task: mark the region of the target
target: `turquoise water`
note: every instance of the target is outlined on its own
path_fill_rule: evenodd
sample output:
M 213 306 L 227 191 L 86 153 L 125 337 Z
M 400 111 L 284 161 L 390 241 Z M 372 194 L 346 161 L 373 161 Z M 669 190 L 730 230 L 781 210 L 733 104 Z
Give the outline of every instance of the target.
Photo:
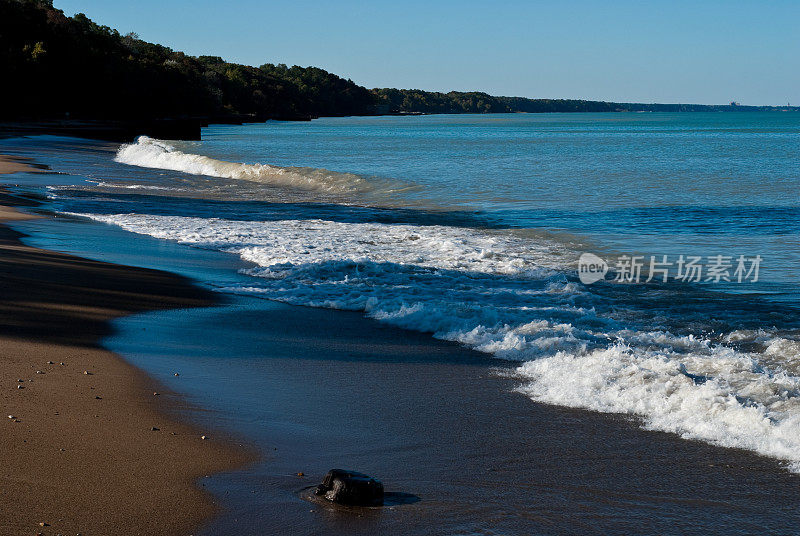
M 386 203 L 478 211 L 507 226 L 569 233 L 592 239 L 597 247 L 647 255 L 764 255 L 763 280 L 787 283 L 786 292 L 797 293 L 795 270 L 800 258 L 800 116 L 787 113 L 627 114 L 507 114 L 487 116 L 429 116 L 414 118 L 334 118 L 305 123 L 251 125 L 244 127 L 214 126 L 205 132 L 200 152 L 225 161 L 313 167 L 409 182 L 409 190 L 347 200 L 351 202 Z
M 782 460 L 791 470 L 800 471 L 800 290 L 794 270 L 800 260 L 800 114 L 789 113 L 639 114 L 577 114 L 331 118 L 307 122 L 208 127 L 201 143 L 145 139 L 120 147 L 57 139 L 30 138 L 21 149 L 77 179 L 52 181 L 46 191 L 52 209 L 191 248 L 225 252 L 231 259 L 230 275 L 200 271 L 203 282 L 223 293 L 243 294 L 300 305 L 357 311 L 380 322 L 430 334 L 514 363 L 521 391 L 538 402 L 638 416 L 643 426 L 719 445 L 747 449 Z M 590 283 L 578 277 L 578 258 L 589 251 L 610 264 L 606 280 Z M 611 281 L 623 272 L 620 255 L 639 255 L 645 263 L 641 280 L 627 284 Z M 704 271 L 699 281 L 679 279 L 679 258 L 698 257 Z M 647 260 L 668 256 L 668 280 L 647 282 Z M 714 257 L 729 263 L 722 280 L 708 280 Z M 739 256 L 750 270 L 740 282 L 735 275 Z

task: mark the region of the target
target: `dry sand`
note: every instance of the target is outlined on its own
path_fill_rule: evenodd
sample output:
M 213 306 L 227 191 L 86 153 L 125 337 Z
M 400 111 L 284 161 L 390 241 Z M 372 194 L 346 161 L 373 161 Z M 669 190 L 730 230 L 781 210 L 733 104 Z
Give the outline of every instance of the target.
M 163 390 L 137 369 L 97 345 L 99 338 L 110 332 L 109 319 L 149 309 L 196 307 L 213 304 L 213 297 L 181 277 L 167 273 L 103 263 L 24 246 L 18 241 L 20 234 L 0 225 L 0 425 L 4 429 L 0 435 L 0 535 L 63 534 L 101 535 L 122 534 L 189 534 L 216 511 L 215 501 L 196 484 L 200 476 L 234 468 L 246 463 L 252 454 L 228 440 L 180 422 L 176 414 L 182 406 L 180 398 Z M 8 172 L 25 170 L 24 163 L 0 159 L 0 169 Z M 5 206 L 0 206 L 0 221 L 26 217 Z M 26 203 L 7 194 L 0 194 L 0 205 Z

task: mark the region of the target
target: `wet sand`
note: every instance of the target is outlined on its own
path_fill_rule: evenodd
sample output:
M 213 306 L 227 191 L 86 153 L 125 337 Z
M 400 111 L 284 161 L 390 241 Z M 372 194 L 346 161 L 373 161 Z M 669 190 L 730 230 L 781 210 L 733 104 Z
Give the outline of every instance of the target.
M 225 416 L 224 425 L 262 448 L 263 461 L 245 471 L 211 477 L 207 487 L 223 497 L 228 510 L 213 521 L 201 534 L 385 534 L 408 535 L 447 534 L 794 534 L 800 521 L 800 477 L 788 472 L 779 462 L 746 452 L 680 439 L 677 435 L 642 430 L 635 419 L 539 404 L 514 391 L 519 380 L 506 376 L 514 365 L 421 334 L 388 327 L 355 313 L 291 306 L 242 296 L 220 307 L 187 311 L 161 311 L 118 320 L 119 332 L 106 343 L 195 402 Z M 359 470 L 380 478 L 388 491 L 409 494 L 419 499 L 385 509 L 349 511 L 309 503 L 301 498 L 303 488 L 316 484 L 333 467 Z M 161 342 L 156 347 L 147 343 L 149 337 Z M 178 367 L 182 372 L 178 379 L 170 375 Z
M 0 175 L 22 172 L 38 172 L 42 169 L 34 165 L 34 163 L 27 159 L 20 157 L 0 154 Z
M 208 474 L 238 467 L 250 459 L 247 450 L 216 434 L 187 425 L 176 417 L 177 410 L 188 411 L 183 400 L 114 354 L 98 346 L 98 339 L 111 333 L 110 319 L 146 310 L 208 306 L 215 302 L 212 295 L 191 285 L 187 279 L 167 273 L 103 263 L 24 246 L 19 242 L 20 234 L 0 224 L 0 401 L 3 431 L 0 435 L 0 534 L 79 534 L 88 535 L 131 534 L 190 534 L 218 510 L 214 498 L 198 486 L 198 479 Z M 25 199 L 0 193 L 0 222 L 25 218 L 7 205 L 29 204 Z M 3 169 L 24 171 L 24 164 L 5 162 Z

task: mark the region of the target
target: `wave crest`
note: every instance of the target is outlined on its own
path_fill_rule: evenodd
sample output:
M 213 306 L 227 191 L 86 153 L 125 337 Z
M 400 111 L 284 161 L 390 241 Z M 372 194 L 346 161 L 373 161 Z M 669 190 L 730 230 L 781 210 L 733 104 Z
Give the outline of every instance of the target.
M 260 163 L 250 164 L 222 161 L 203 155 L 182 152 L 170 143 L 141 135 L 133 144 L 124 144 L 119 148 L 115 157 L 116 162 L 135 166 L 176 171 L 190 174 L 256 182 L 272 186 L 337 193 L 350 193 L 367 192 L 374 189 L 374 185 L 364 177 L 355 174 L 335 172 L 323 169 L 300 167 L 283 167 Z

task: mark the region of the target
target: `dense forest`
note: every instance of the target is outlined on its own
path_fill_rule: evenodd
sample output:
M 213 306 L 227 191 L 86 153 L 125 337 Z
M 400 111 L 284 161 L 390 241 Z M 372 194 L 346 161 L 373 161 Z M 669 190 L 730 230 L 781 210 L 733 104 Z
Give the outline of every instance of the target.
M 148 117 L 202 116 L 212 120 L 248 115 L 255 120 L 308 118 L 323 115 L 349 115 L 371 113 L 374 109 L 374 96 L 367 89 L 320 69 L 267 64 L 257 68 L 225 62 L 221 58 L 208 56 L 195 57 L 141 40 L 136 34 L 121 35 L 116 30 L 95 23 L 81 13 L 69 18 L 52 6 L 52 0 L 0 0 L 0 65 L 5 82 L 0 87 L 0 115 L 4 118 L 50 118 L 55 117 L 121 119 Z
M 117 120 L 173 118 L 196 118 L 204 122 L 255 121 L 270 119 L 307 119 L 321 116 L 438 113 L 559 112 L 749 110 L 768 107 L 636 104 L 573 100 L 530 99 L 517 97 L 497 97 L 479 92 L 438 93 L 418 90 L 368 89 L 319 68 L 267 64 L 257 67 L 229 63 L 216 56 L 193 57 L 166 47 L 141 40 L 136 34 L 121 35 L 118 31 L 95 23 L 81 13 L 69 18 L 52 4 L 52 0 L 0 0 L 0 61 L 4 82 L 0 87 L 0 120 L 91 119 Z
M 598 101 L 555 99 L 534 99 L 518 97 L 493 96 L 480 92 L 453 92 L 443 93 L 414 90 L 384 88 L 372 90 L 382 108 L 392 113 L 513 113 L 584 112 L 610 112 L 633 111 L 668 112 L 727 111 L 788 110 L 800 110 L 796 107 L 744 106 L 732 103 L 725 105 L 621 103 Z

